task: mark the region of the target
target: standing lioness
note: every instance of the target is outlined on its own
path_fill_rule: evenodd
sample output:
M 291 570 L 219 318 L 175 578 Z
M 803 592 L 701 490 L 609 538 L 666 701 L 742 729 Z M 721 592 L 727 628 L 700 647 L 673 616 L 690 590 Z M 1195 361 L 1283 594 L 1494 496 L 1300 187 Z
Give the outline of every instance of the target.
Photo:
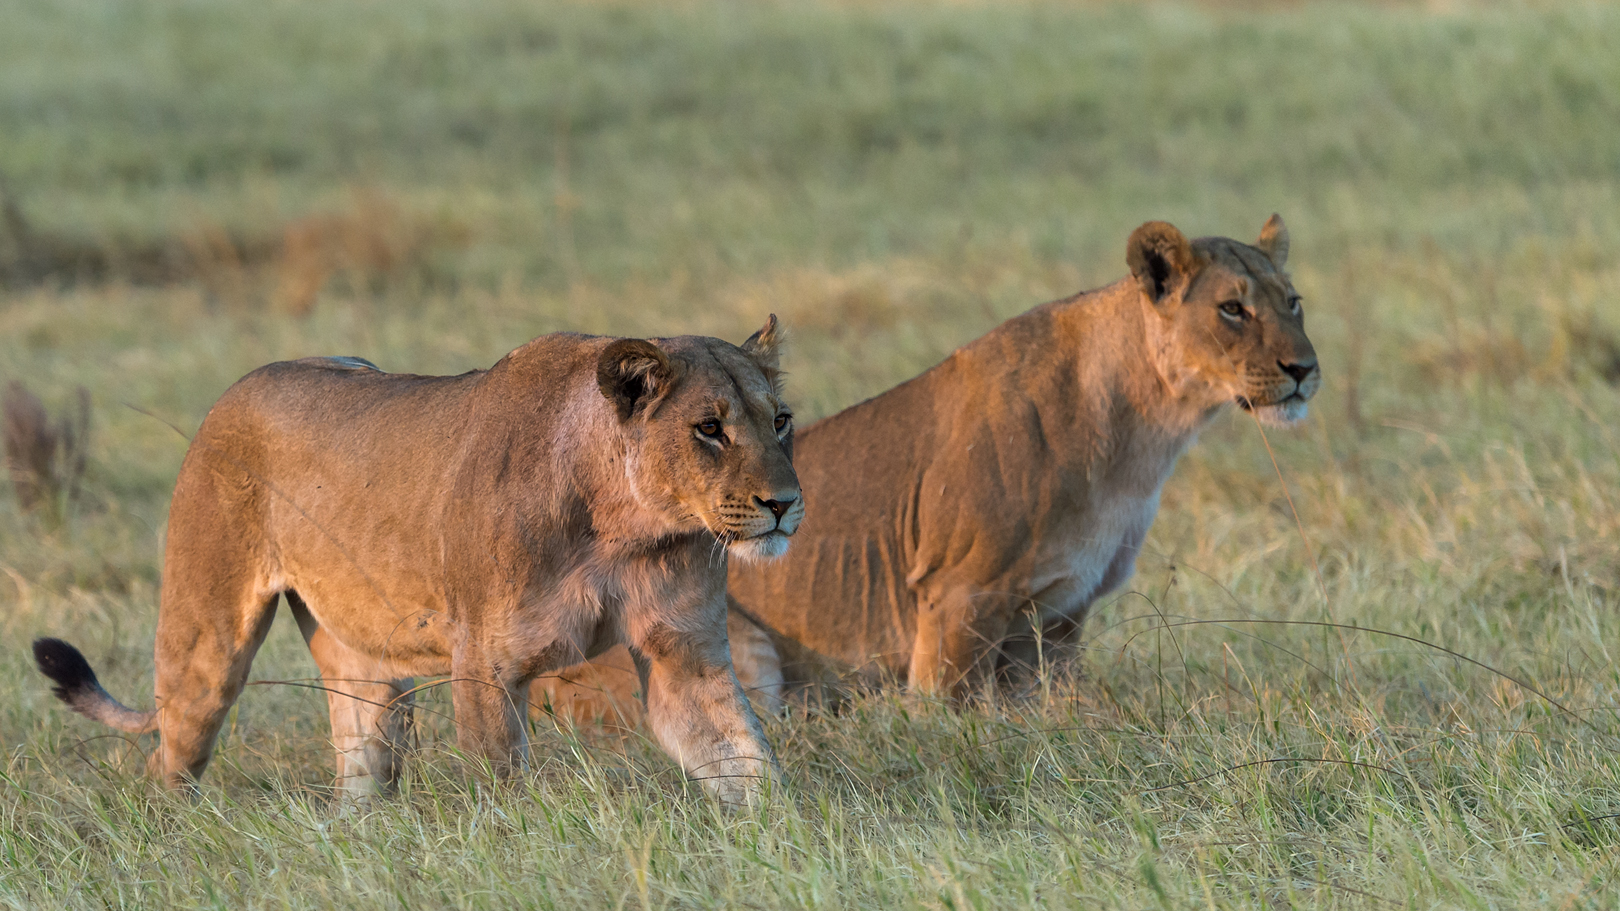
M 357 359 L 313 359 L 269 365 L 240 380 L 212 408 L 184 459 L 171 506 L 155 652 L 156 711 L 137 713 L 108 697 L 77 650 L 58 639 L 35 642 L 36 659 L 71 708 L 123 731 L 161 733 L 152 768 L 171 787 L 190 787 L 207 764 L 217 734 L 285 593 L 327 686 L 340 787 L 360 791 L 393 784 L 410 719 L 412 676 L 449 674 L 459 746 L 503 770 L 524 762 L 527 691 L 533 678 L 623 642 L 635 650 L 652 729 L 666 750 L 726 801 L 742 800 L 775 771 L 770 749 L 732 671 L 727 646 L 724 590 L 727 550 L 745 556 L 779 556 L 803 513 L 791 457 L 792 417 L 780 397 L 774 318 L 741 347 L 704 337 L 637 340 L 558 334 L 535 339 L 488 369 L 449 378 L 386 374 Z
M 1304 331 L 1300 299 L 1284 270 L 1290 242 L 1281 218 L 1272 216 L 1254 246 L 1218 236 L 1189 241 L 1169 223 L 1148 222 L 1131 233 L 1125 250 L 1131 276 L 1103 288 L 1047 304 L 1007 321 L 917 378 L 800 431 L 795 463 L 817 513 L 786 558 L 769 565 L 731 567 L 732 635 L 749 620 L 761 626 L 775 648 L 754 639 L 736 663 L 744 683 L 767 692 L 855 672 L 870 679 L 896 675 L 919 690 L 955 693 L 989 670 L 1026 668 L 1073 647 L 1089 605 L 1128 578 L 1177 459 L 1218 412 L 1233 402 L 1271 424 L 1301 420 L 1321 380 L 1315 353 Z M 616 683 L 600 700 L 623 704 L 630 681 L 608 671 L 625 657 L 609 654 L 597 679 Z M 576 714 L 594 712 L 576 699 Z

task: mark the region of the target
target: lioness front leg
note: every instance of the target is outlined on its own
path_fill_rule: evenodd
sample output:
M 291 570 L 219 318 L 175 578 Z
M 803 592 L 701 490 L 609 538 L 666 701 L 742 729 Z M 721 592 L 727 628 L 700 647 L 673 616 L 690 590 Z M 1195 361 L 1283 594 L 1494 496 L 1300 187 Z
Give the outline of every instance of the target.
M 744 805 L 755 797 L 767 781 L 780 782 L 780 773 L 762 727 L 733 671 L 727 648 L 723 602 L 719 602 L 698 631 L 679 630 L 663 623 L 652 623 L 637 631 L 632 623 L 630 646 L 642 676 L 649 724 L 660 744 L 693 779 L 697 780 L 727 805 Z
M 1015 694 L 1028 694 L 1039 680 L 1042 673 L 1061 667 L 1077 668 L 1080 646 L 1080 633 L 1091 600 L 1084 598 L 1084 592 L 1097 589 L 1093 584 L 1083 591 L 1071 577 L 1052 585 L 1024 601 L 1011 622 L 1005 638 L 999 643 L 995 670 L 998 684 Z
M 528 680 L 519 682 L 506 680 L 478 649 L 458 648 L 452 659 L 452 675 L 451 688 L 458 748 L 469 758 L 486 760 L 495 776 L 508 776 L 526 767 L 528 744 L 525 724 L 528 708 Z

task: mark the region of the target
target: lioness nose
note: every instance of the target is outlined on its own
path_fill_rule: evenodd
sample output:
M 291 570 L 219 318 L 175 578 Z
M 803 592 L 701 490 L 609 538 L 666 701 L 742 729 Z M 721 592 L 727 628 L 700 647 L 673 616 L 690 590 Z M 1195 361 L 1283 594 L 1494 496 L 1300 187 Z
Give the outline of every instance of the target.
M 1303 382 L 1317 367 L 1317 362 L 1288 364 L 1279 361 L 1277 366 L 1298 382 Z
M 765 500 L 755 496 L 756 503 L 770 511 L 779 522 L 795 502 L 797 498 L 792 498 Z

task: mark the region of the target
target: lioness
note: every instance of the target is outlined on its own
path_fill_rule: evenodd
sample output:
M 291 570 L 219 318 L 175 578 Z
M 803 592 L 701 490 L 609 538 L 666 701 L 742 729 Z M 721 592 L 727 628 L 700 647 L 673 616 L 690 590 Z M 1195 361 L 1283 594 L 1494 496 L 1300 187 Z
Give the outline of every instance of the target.
M 802 685 L 854 671 L 872 681 L 893 674 L 920 691 L 958 695 L 992 669 L 1016 672 L 1074 647 L 1088 606 L 1128 578 L 1176 459 L 1224 406 L 1232 402 L 1272 425 L 1300 421 L 1321 380 L 1316 355 L 1303 327 L 1300 299 L 1284 270 L 1290 241 L 1282 220 L 1273 214 L 1253 246 L 1221 237 L 1189 241 L 1171 224 L 1150 221 L 1133 231 L 1125 248 L 1131 275 L 1111 285 L 1041 306 L 1008 321 L 910 382 L 803 429 L 796 442 L 796 466 L 818 513 L 787 558 L 769 566 L 733 565 L 728 582 L 734 609 L 765 628 L 785 662 L 755 648 L 756 665 L 737 664 L 745 685 Z
M 525 344 L 489 369 L 448 378 L 387 374 L 358 359 L 306 359 L 261 367 L 228 390 L 206 417 L 182 464 L 170 512 L 156 643 L 156 711 L 135 712 L 109 697 L 77 650 L 58 639 L 35 642 L 37 663 L 72 709 L 126 732 L 160 731 L 152 771 L 172 788 L 194 787 L 274 615 L 278 596 L 284 593 L 328 688 L 339 787 L 355 793 L 388 788 L 395 782 L 410 722 L 413 675 L 450 675 L 458 745 L 502 771 L 525 761 L 528 686 L 536 677 L 624 642 L 633 648 L 653 733 L 679 763 L 726 802 L 745 801 L 776 768 L 760 724 L 738 685 L 728 656 L 724 591 L 726 552 L 748 558 L 780 556 L 804 513 L 791 458 L 793 419 L 781 396 L 775 317 L 739 348 L 713 338 L 619 339 L 556 333 Z

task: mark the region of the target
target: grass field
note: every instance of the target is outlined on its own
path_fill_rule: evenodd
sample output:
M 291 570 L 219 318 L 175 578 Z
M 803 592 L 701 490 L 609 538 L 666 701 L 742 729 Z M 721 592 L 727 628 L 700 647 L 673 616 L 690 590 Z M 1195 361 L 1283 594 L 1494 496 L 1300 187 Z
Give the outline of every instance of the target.
M 94 433 L 85 493 L 58 527 L 0 493 L 0 742 L 0 903 L 17 908 L 688 908 L 1610 908 L 1620 890 L 1620 245 L 1620 6 L 1534 3 L 1113 5 L 1085 3 L 383 3 L 0 1 L 0 171 L 19 219 L 0 220 L 0 381 L 21 379 L 55 409 L 89 389 Z M 1092 616 L 1084 676 L 1054 674 L 1040 699 L 951 709 L 890 693 L 768 725 L 792 786 L 758 813 L 723 814 L 643 740 L 538 729 L 532 774 L 496 787 L 475 784 L 452 756 L 447 693 L 425 697 L 420 755 L 400 798 L 341 815 L 329 804 L 325 704 L 296 628 L 283 617 L 254 667 L 255 684 L 239 702 L 197 803 L 161 796 L 139 776 L 142 743 L 113 737 L 56 705 L 26 655 L 32 636 L 65 635 L 85 648 L 111 692 L 146 701 L 167 495 L 190 432 L 230 381 L 265 361 L 314 354 L 360 354 L 391 370 L 459 373 L 550 330 L 743 337 L 774 310 L 791 331 L 790 390 L 802 418 L 824 415 L 909 377 L 1011 314 L 1124 274 L 1124 237 L 1144 219 L 1250 240 L 1273 210 L 1293 229 L 1292 267 L 1327 378 L 1308 423 L 1270 436 L 1286 489 L 1255 424 L 1237 413 L 1216 423 L 1176 471 L 1134 581 Z

